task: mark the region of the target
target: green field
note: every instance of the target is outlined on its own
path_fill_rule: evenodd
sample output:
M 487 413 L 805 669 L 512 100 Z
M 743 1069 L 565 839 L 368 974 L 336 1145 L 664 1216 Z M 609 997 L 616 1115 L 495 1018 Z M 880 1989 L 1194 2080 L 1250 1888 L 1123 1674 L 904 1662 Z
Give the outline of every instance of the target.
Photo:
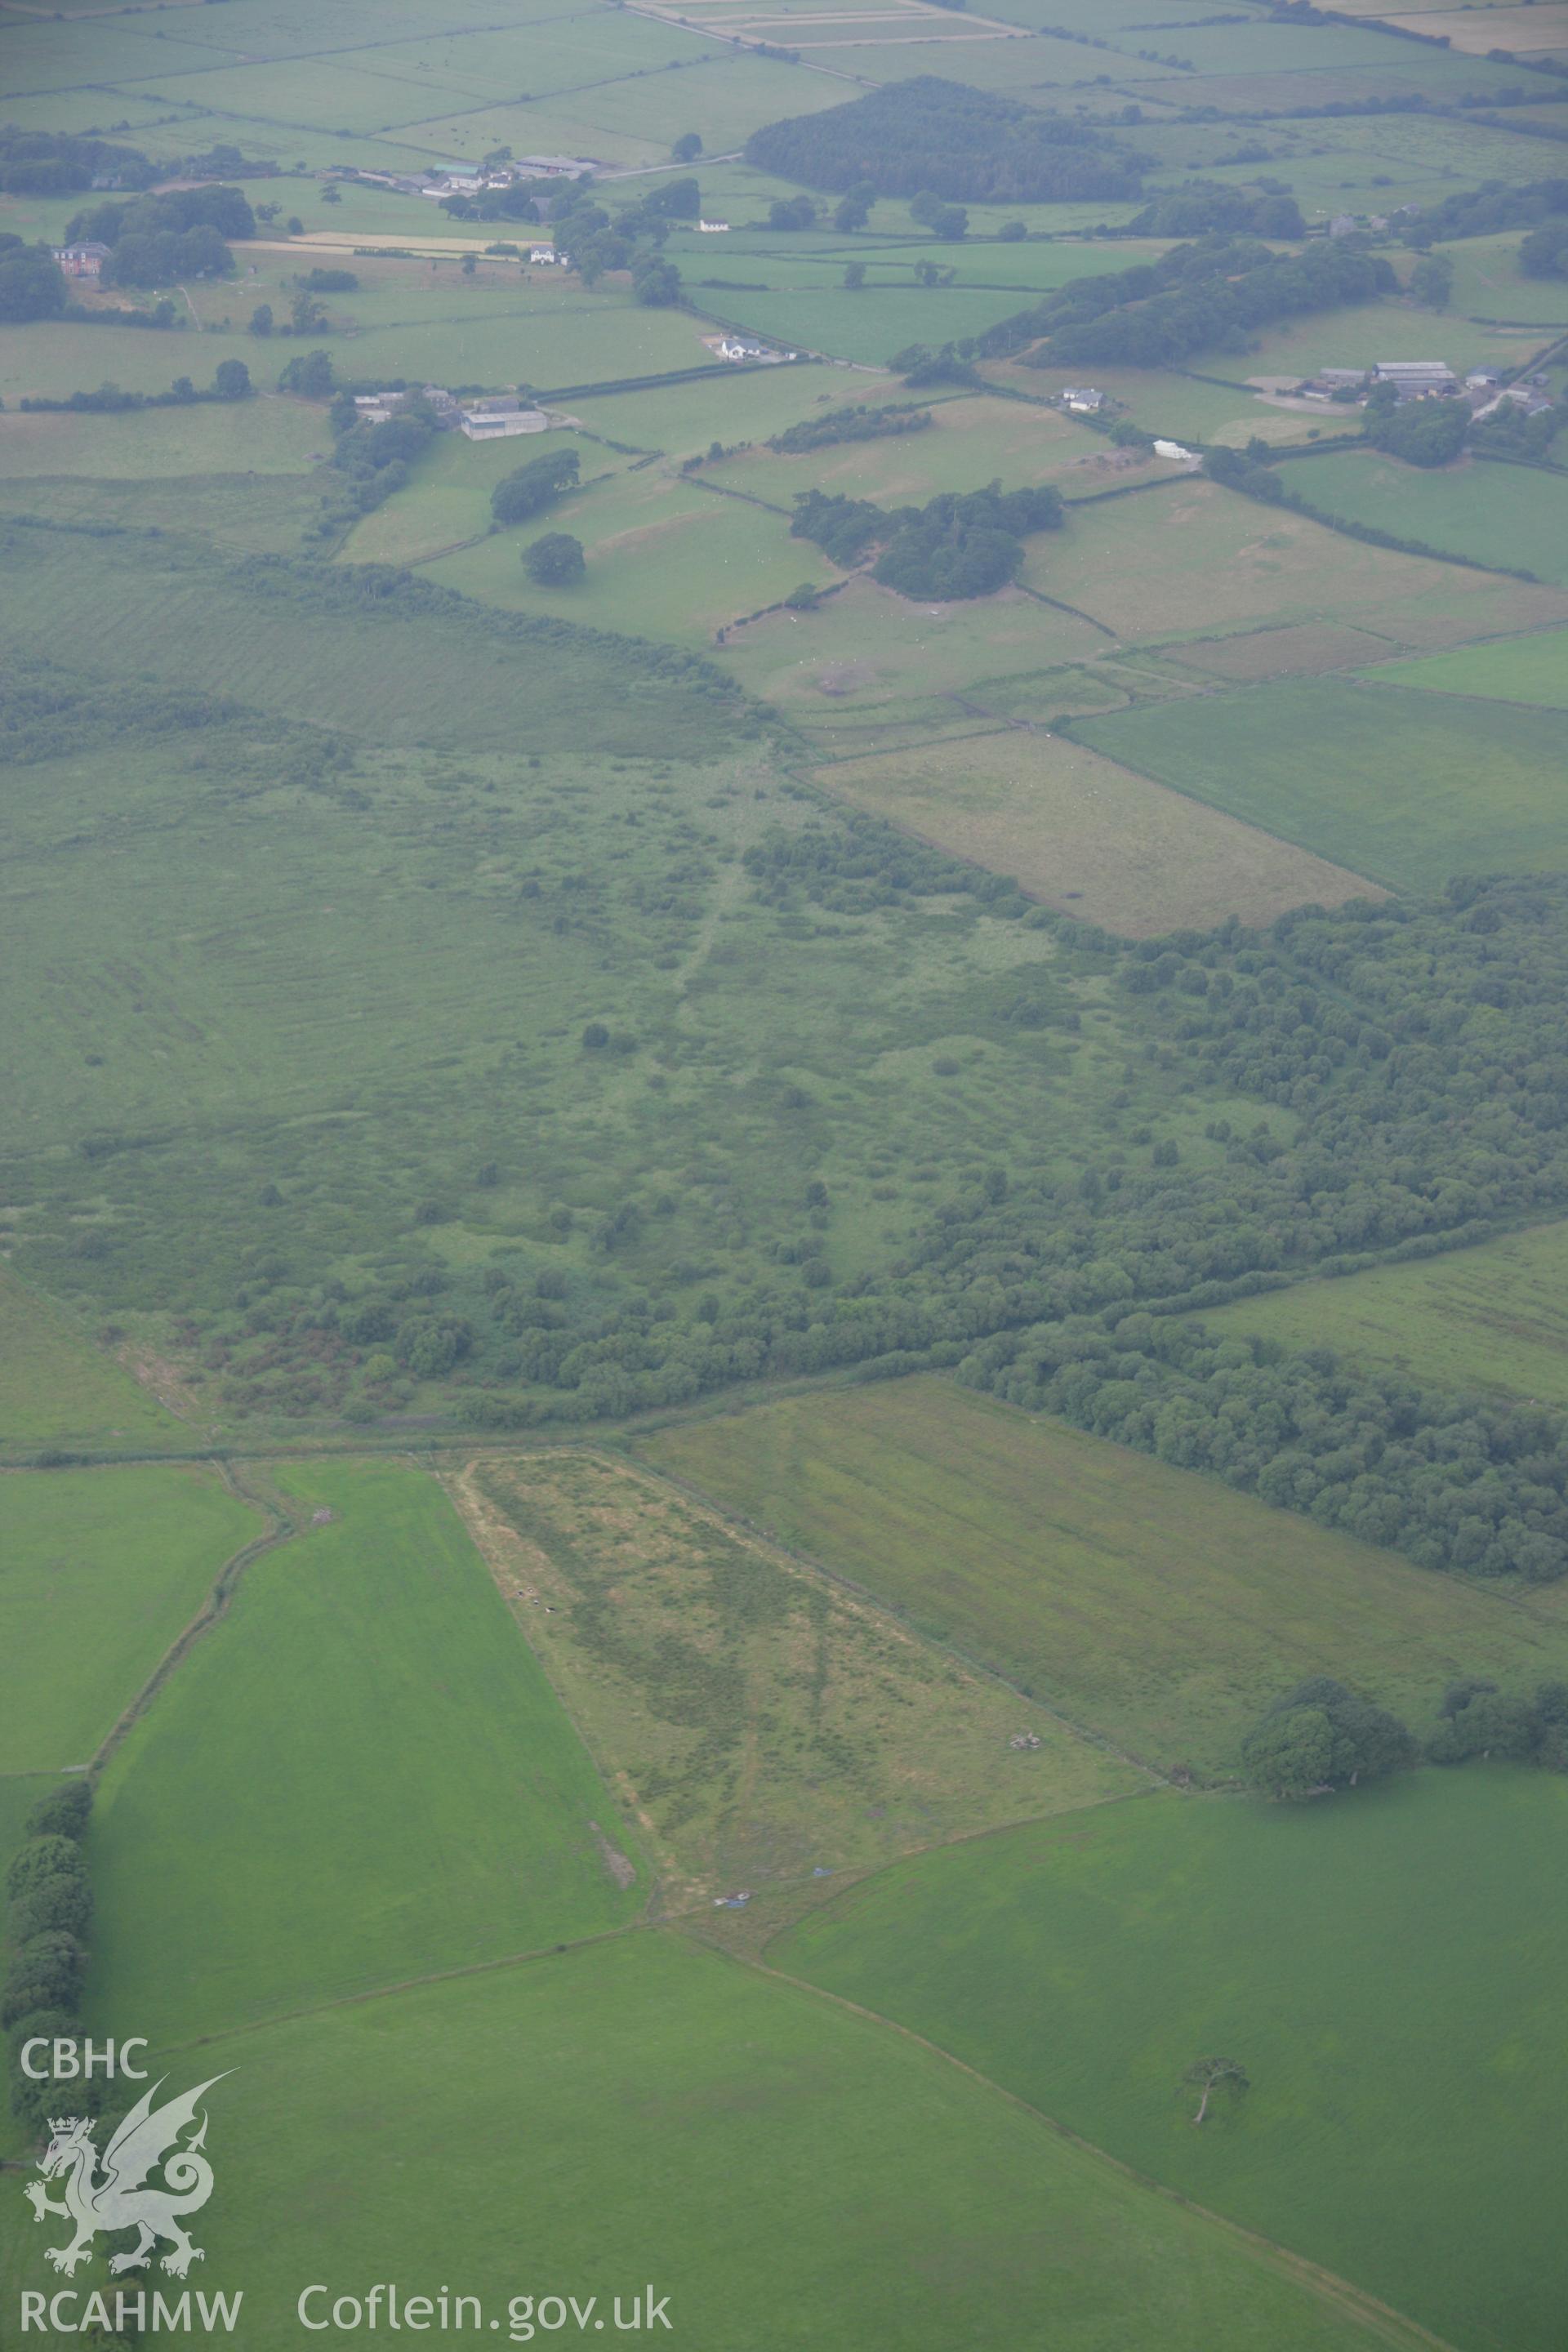
M 209 1595 L 227 1558 L 263 1532 L 262 1518 L 207 1469 L 141 1466 L 85 1472 L 13 1473 L 0 1477 L 4 1567 L 0 1570 L 0 1774 L 56 1771 L 86 1764 Z
M 613 1927 L 635 1916 L 647 1889 L 626 1858 L 634 1843 L 443 1492 L 422 1471 L 393 1464 L 288 1468 L 278 1480 L 301 1531 L 249 1569 L 223 1622 L 202 1639 L 115 1755 L 98 1796 L 89 1856 L 98 1904 L 89 2000 L 100 2018 L 135 2016 L 160 2041 L 174 2041 Z
M 1288 487 L 1318 509 L 1489 565 L 1524 569 L 1546 582 L 1568 583 L 1568 481 L 1536 468 L 1474 458 L 1440 469 L 1423 471 L 1370 453 L 1330 453 L 1291 468 Z
M 1394 1368 L 1405 1376 L 1466 1389 L 1505 1391 L 1568 1410 L 1568 1229 L 1551 1224 L 1415 1264 L 1375 1268 L 1344 1279 L 1305 1284 L 1205 1317 L 1217 1330 L 1257 1332 L 1295 1346 L 1331 1346 L 1355 1360 Z
M 700 2352 L 783 2352 L 804 2343 L 864 2343 L 936 2352 L 959 2340 L 984 2352 L 1011 2352 L 1047 2307 L 1053 2342 L 1073 2352 L 1115 2352 L 1148 2333 L 1172 2352 L 1348 2352 L 1416 2340 L 1205 2220 L 1152 2195 L 930 2050 L 676 1937 L 643 1936 L 284 2023 L 173 2058 L 176 2083 L 236 2070 L 209 2097 L 209 2144 L 225 2184 L 202 2220 L 202 2287 L 245 2291 L 245 2341 L 264 2352 L 299 2341 L 296 2294 L 314 2278 L 353 2296 L 395 2272 L 405 2299 L 445 2287 L 482 2299 L 482 2324 L 505 2328 L 510 2298 L 596 2294 L 605 2324 L 651 2281 L 679 2340 Z M 6 2200 L 7 2274 L 27 2287 L 58 2284 L 17 2196 Z
M 424 565 L 424 577 L 501 609 L 559 617 L 603 629 L 676 640 L 696 650 L 707 650 L 716 631 L 780 602 L 798 585 L 826 586 L 838 576 L 831 562 L 810 543 L 790 539 L 786 520 L 680 478 L 669 468 L 658 467 L 634 473 L 622 470 L 606 481 L 557 501 L 538 521 L 502 532 Z M 568 588 L 536 586 L 522 568 L 521 557 L 531 541 L 557 530 L 570 531 L 584 548 L 586 579 Z
M 1382 674 L 1385 682 L 1442 693 L 1560 709 L 1568 708 L 1568 632 L 1550 631 L 1523 637 L 1494 641 L 1420 661 L 1406 662 Z
M 1568 819 L 1561 792 L 1561 724 L 1546 711 L 1460 705 L 1383 686 L 1324 679 L 1280 683 L 1172 708 L 1163 706 L 1075 722 L 1074 733 L 1101 752 L 1380 882 L 1414 889 L 1436 889 L 1457 872 L 1563 867 L 1568 861 Z
M 847 1577 L 931 1633 L 1004 1674 L 1047 1704 L 1163 1767 L 1184 1762 L 1206 1773 L 1234 1769 L 1236 1742 L 1270 1695 L 1308 1674 L 1333 1673 L 1426 1719 L 1448 1681 L 1464 1672 L 1536 1675 L 1560 1670 L 1565 1636 L 1550 1602 L 1539 1610 L 1421 1570 L 1217 1485 L 1059 1424 L 986 1403 L 941 1381 L 918 1379 L 842 1396 L 802 1398 L 646 1439 L 643 1456 Z
M 1568 1838 L 1568 1785 L 1547 1776 L 1484 1767 L 1452 1777 L 1428 1773 L 1313 1808 L 1149 1798 L 919 1858 L 849 1892 L 770 1948 L 770 1960 L 920 2032 L 1154 2179 L 1325 2263 L 1471 2352 L 1549 2352 L 1558 2342 L 1566 2270 L 1552 2216 L 1555 2165 L 1562 2160 L 1568 2056 L 1556 1987 Z M 1209 2053 L 1240 2059 L 1251 2091 L 1194 2132 L 1183 2070 Z
M 481 2298 L 481 2323 L 504 2328 L 511 2297 L 597 2296 L 605 2325 L 651 2282 L 678 2340 L 700 2352 L 780 2352 L 813 2341 L 1009 2352 L 1047 2316 L 1052 2342 L 1070 2352 L 1114 2352 L 1147 2336 L 1174 2352 L 1343 2352 L 1416 2343 L 1200 2217 L 1156 2197 L 940 2057 L 814 1996 L 669 1937 L 642 1934 L 590 1950 L 352 2006 L 181 2053 L 170 2070 L 181 2083 L 236 2069 L 209 2099 L 209 2151 L 221 2162 L 221 2194 L 202 2219 L 202 2287 L 245 2293 L 245 2341 L 266 2352 L 298 2343 L 297 2294 L 311 2280 L 353 2295 L 395 2274 L 405 2298 L 445 2287 Z M 45 2239 L 13 2194 L 5 2219 L 8 2276 L 29 2287 L 59 2283 L 41 2262 Z
M 9 1453 L 26 1446 L 59 1446 L 91 1443 L 123 1447 L 172 1445 L 182 1434 L 179 1421 L 56 1307 L 8 1276 L 0 1276 L 0 1450 Z

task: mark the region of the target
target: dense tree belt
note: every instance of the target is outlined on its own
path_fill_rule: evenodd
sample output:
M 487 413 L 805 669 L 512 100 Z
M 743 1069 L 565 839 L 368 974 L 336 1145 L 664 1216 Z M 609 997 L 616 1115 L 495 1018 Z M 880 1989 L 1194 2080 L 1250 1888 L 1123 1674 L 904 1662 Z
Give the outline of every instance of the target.
M 876 194 L 909 196 L 927 192 L 949 200 L 1020 202 L 1123 200 L 1140 194 L 1138 160 L 1100 129 L 934 77 L 923 76 L 894 83 L 843 106 L 768 125 L 752 135 L 745 151 L 748 163 L 778 176 L 832 191 L 868 186 Z
M 1064 509 L 1058 494 L 1047 485 L 1004 492 L 994 484 L 971 494 L 942 493 L 922 507 L 885 510 L 868 501 L 810 491 L 797 497 L 791 533 L 820 546 L 837 563 L 852 564 L 871 548 L 879 549 L 873 577 L 910 597 L 956 600 L 991 593 L 1013 577 L 1023 556 L 1022 536 L 1061 525 Z
M 1397 290 L 1397 278 L 1387 261 L 1335 241 L 1323 241 L 1292 254 L 1279 254 L 1253 240 L 1217 235 L 1173 248 L 1157 260 L 1112 274 L 1079 279 L 991 328 L 975 341 L 980 356 L 1005 356 L 1045 338 L 1028 363 L 1047 366 L 1081 362 L 1166 366 L 1205 346 L 1244 350 L 1256 328 L 1274 320 L 1372 299 Z

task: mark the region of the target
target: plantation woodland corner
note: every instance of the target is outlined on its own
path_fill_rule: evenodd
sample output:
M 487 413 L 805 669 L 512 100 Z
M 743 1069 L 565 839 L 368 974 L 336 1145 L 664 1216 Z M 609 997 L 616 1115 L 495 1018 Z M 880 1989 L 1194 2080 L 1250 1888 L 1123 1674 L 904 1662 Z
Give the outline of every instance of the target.
M 0 2339 L 136 2346 L 190 2275 L 189 2324 L 262 2351 L 421 2311 L 518 2341 L 631 2326 L 702 2352 L 1051 2350 L 1558 2352 L 1567 2286 L 1561 1889 L 1568 1881 L 1568 32 L 1562 9 L 1110 0 L 941 6 L 430 0 L 0 5 L 0 791 L 6 1005 L 0 1224 Z M 132 2046 L 144 2079 L 81 2060 Z

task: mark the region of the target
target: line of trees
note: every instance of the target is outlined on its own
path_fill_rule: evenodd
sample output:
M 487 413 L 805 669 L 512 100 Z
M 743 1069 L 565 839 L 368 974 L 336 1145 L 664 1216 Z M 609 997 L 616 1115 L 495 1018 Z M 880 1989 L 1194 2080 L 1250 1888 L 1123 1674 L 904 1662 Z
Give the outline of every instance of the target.
M 20 2052 L 30 2038 L 68 2038 L 79 2032 L 79 2005 L 87 1956 L 84 1941 L 91 1918 L 91 1893 L 81 1849 L 90 1816 L 93 1792 L 82 1779 L 47 1795 L 32 1810 L 24 1826 L 23 1840 L 6 1871 L 8 1966 L 0 1990 L 0 2028 L 7 2032 L 10 2051 L 11 2106 L 28 2125 L 41 2125 L 53 2090 L 49 2081 L 34 2081 L 21 2067 Z M 85 2081 L 72 2085 L 73 2102 L 100 2107 L 112 2085 Z
M 0 126 L 0 192 L 55 194 L 89 188 L 95 179 L 107 180 L 128 189 L 145 188 L 161 175 L 161 168 L 132 148 L 94 137 L 23 129 L 14 124 Z
M 832 409 L 802 420 L 768 440 L 765 446 L 778 454 L 800 454 L 835 444 L 900 436 L 926 429 L 933 423 L 931 411 L 922 404 L 910 402 L 871 407 L 847 406 Z
M 1159 194 L 1127 224 L 1125 234 L 1184 238 L 1218 233 L 1289 239 L 1303 238 L 1307 228 L 1296 200 L 1287 190 L 1273 191 L 1225 186 L 1198 177 Z
M 253 397 L 254 390 L 246 363 L 230 358 L 218 363 L 211 388 L 199 390 L 189 377 L 177 378 L 168 392 L 152 394 L 123 390 L 110 383 L 91 391 L 79 390 L 61 398 L 25 397 L 17 404 L 23 412 L 36 413 L 120 414 L 145 409 L 186 406 L 204 403 L 240 401 Z

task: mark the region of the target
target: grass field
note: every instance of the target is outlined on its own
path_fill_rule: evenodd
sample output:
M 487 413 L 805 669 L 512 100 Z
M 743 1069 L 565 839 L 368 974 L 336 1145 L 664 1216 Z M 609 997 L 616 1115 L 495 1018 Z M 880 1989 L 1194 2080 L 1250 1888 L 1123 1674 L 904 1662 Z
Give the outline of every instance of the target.
M 423 1975 L 611 1928 L 633 1917 L 647 1893 L 629 1833 L 441 1488 L 421 1470 L 390 1464 L 288 1468 L 278 1480 L 302 1532 L 249 1569 L 224 1621 L 200 1641 L 115 1755 L 100 1790 L 89 1855 L 98 1906 L 89 1999 L 99 2017 L 137 2016 L 160 2041 L 178 2041 Z
M 1164 705 L 1075 722 L 1075 731 L 1099 751 L 1385 884 L 1420 889 L 1439 887 L 1453 873 L 1562 866 L 1568 862 L 1568 820 L 1561 793 L 1561 725 L 1547 712 L 1450 701 L 1368 684 L 1324 679 L 1286 682 L 1172 708 Z
M 914 604 L 858 578 L 813 612 L 776 614 L 731 635 L 715 657 L 752 692 L 781 708 L 816 741 L 853 730 L 857 720 L 900 721 L 931 698 L 963 691 L 1005 675 L 1031 674 L 1106 652 L 1114 640 L 1085 614 L 1056 609 L 1009 589 L 977 602 L 931 606 Z M 825 742 L 826 750 L 864 748 L 851 740 Z
M 245 2291 L 246 2344 L 272 2352 L 299 2341 L 296 2297 L 309 2280 L 353 2295 L 395 2275 L 404 2297 L 445 2287 L 481 2298 L 480 2324 L 504 2328 L 512 2297 L 597 2296 L 605 2328 L 651 2281 L 678 2341 L 698 2352 L 782 2352 L 807 2342 L 879 2343 L 907 2352 L 1008 2352 L 1042 2324 L 1063 2352 L 1113 2352 L 1147 2336 L 1171 2352 L 1358 2352 L 1411 2338 L 1373 2328 L 1347 2303 L 1076 2147 L 942 2058 L 815 1996 L 666 1936 L 644 1934 L 512 1969 L 416 1990 L 182 2053 L 170 2069 L 181 2083 L 235 2069 L 211 2095 L 209 2143 L 222 2185 L 201 2225 L 204 2288 Z M 8 2275 L 26 2286 L 57 2284 L 18 2195 L 4 2220 Z
M 645 1456 L 837 1570 L 965 1654 L 998 1669 L 1048 1704 L 1160 1764 L 1230 1769 L 1237 1739 L 1268 1697 L 1310 1673 L 1334 1673 L 1426 1719 L 1447 1681 L 1464 1672 L 1539 1675 L 1558 1670 L 1566 1650 L 1556 1616 L 1423 1570 L 1216 1485 L 1056 1423 L 997 1408 L 937 1380 L 922 1379 L 852 1394 L 791 1401 L 643 1440 Z
M 182 1435 L 179 1421 L 56 1307 L 8 1276 L 0 1273 L 0 1453 L 12 1454 L 26 1447 L 97 1444 L 127 1448 L 174 1444 Z
M 801 583 L 823 588 L 838 576 L 830 561 L 808 542 L 790 539 L 786 520 L 684 480 L 662 466 L 634 473 L 623 469 L 609 480 L 561 499 L 533 523 L 498 534 L 423 567 L 429 580 L 503 609 L 571 619 L 591 627 L 675 640 L 695 650 L 706 650 L 717 630 L 781 601 Z M 536 586 L 522 567 L 522 556 L 532 541 L 560 530 L 577 537 L 585 552 L 586 578 L 569 588 Z
M 1040 535 L 1030 542 L 1022 577 L 1026 584 L 1086 612 L 1129 642 L 1190 638 L 1286 621 L 1362 623 L 1406 643 L 1422 646 L 1524 624 L 1512 617 L 1520 600 L 1544 617 L 1560 617 L 1559 593 L 1492 581 L 1487 575 L 1359 544 L 1305 519 L 1236 497 L 1211 483 L 1193 479 L 1126 499 L 1110 500 L 1073 516 L 1068 532 Z M 1291 483 L 1319 503 L 1319 479 L 1342 461 L 1329 457 L 1298 466 Z M 1522 478 L 1519 469 L 1492 467 L 1488 472 Z
M 1396 1369 L 1408 1377 L 1468 1389 L 1505 1391 L 1568 1410 L 1568 1228 L 1549 1224 L 1412 1265 L 1376 1268 L 1342 1280 L 1312 1282 L 1205 1317 L 1216 1329 L 1262 1333 L 1294 1346 L 1330 1346 L 1353 1360 Z
M 1568 1785 L 1545 1774 L 1484 1767 L 1462 1775 L 1422 1774 L 1359 1796 L 1292 1811 L 1247 1802 L 1151 1799 L 1014 1832 L 900 1865 L 845 1895 L 769 1949 L 771 1960 L 924 2033 L 1147 2174 L 1323 2262 L 1471 2352 L 1550 2352 L 1559 2340 L 1565 2260 L 1552 2221 L 1552 2180 L 1563 2149 L 1568 2055 L 1554 1993 L 1568 1852 Z M 1210 2052 L 1239 2058 L 1252 2089 L 1194 2133 L 1183 2070 Z
M 0 475 L 8 480 L 31 477 L 89 477 L 111 480 L 152 479 L 232 474 L 300 475 L 310 472 L 310 453 L 322 446 L 321 412 L 293 399 L 261 399 L 241 409 L 224 404 L 100 417 L 16 413 L 0 416 Z M 174 358 L 195 357 L 188 344 L 181 343 Z
M 835 445 L 791 456 L 755 449 L 704 469 L 703 478 L 787 508 L 796 495 L 813 488 L 891 505 L 922 503 L 940 491 L 975 489 L 999 478 L 1006 487 L 1049 479 L 1069 499 L 1145 479 L 1163 478 L 1173 470 L 1166 460 L 1132 461 L 1100 438 L 1056 411 L 984 396 L 940 402 L 931 407 L 932 425 L 915 434 Z
M 1568 583 L 1568 482 L 1539 469 L 1476 459 L 1426 472 L 1367 452 L 1331 453 L 1293 468 L 1289 486 L 1318 509 L 1424 542 L 1478 562 L 1526 569 L 1546 583 Z
M 1560 709 L 1568 708 L 1568 632 L 1552 631 L 1510 640 L 1498 640 L 1419 661 L 1405 662 L 1384 673 L 1385 682 L 1440 693 Z
M 1014 1697 L 770 1549 L 741 1538 L 662 1483 L 593 1454 L 478 1460 L 451 1487 L 527 1631 L 600 1756 L 614 1760 L 629 1805 L 669 1859 L 660 1874 L 665 1907 L 861 1864 L 1022 1817 L 1097 1801 L 1142 1785 L 1129 1768 L 1041 1717 L 1030 1724 L 1044 1743 L 1033 1751 L 1008 1747 L 1029 1711 Z
M 1063 737 L 1011 729 L 963 742 L 842 761 L 819 774 L 829 790 L 966 857 L 1012 876 L 1047 904 L 1131 936 L 1152 936 L 1184 926 L 1209 927 L 1233 913 L 1256 925 L 1309 900 L 1329 905 L 1367 893 L 1363 879 L 1163 788 Z
M 227 1558 L 265 1531 L 263 1520 L 207 1469 L 150 1465 L 86 1472 L 12 1473 L 0 1477 L 4 1567 L 0 1571 L 0 1774 L 54 1771 L 86 1764 L 211 1591 Z

